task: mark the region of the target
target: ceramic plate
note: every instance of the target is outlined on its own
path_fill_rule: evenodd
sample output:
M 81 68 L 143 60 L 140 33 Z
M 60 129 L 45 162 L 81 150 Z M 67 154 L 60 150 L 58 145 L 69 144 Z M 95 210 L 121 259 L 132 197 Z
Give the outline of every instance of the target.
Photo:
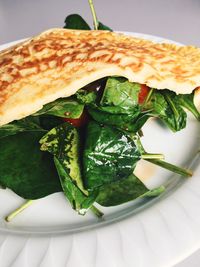
M 187 128 L 175 134 L 164 128 L 154 120 L 150 120 L 144 127 L 143 143 L 148 152 L 157 152 L 165 154 L 167 161 L 186 167 L 189 167 L 194 170 L 193 178 L 184 178 L 166 171 L 147 163 L 141 162 L 135 171 L 149 188 L 165 184 L 166 190 L 162 195 L 156 198 L 147 200 L 138 200 L 112 208 L 100 208 L 105 214 L 104 219 L 97 219 L 91 214 L 82 217 L 76 214 L 67 203 L 62 193 L 57 193 L 34 202 L 31 206 L 9 223 L 4 222 L 4 217 L 25 201 L 9 190 L 0 190 L 0 259 L 1 267 L 34 267 L 38 266 L 49 267 L 73 267 L 77 266 L 82 267 L 156 267 L 171 266 L 183 259 L 200 247 L 200 159 L 199 155 L 200 143 L 200 124 L 189 116 Z M 158 37 L 134 33 L 128 34 L 160 42 L 173 42 Z M 10 43 L 0 47 L 0 49 L 8 47 L 14 43 Z

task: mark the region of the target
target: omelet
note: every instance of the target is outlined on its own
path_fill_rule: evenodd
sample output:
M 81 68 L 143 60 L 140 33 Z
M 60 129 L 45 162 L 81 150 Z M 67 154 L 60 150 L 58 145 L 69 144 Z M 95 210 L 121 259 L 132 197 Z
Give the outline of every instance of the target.
M 125 77 L 131 82 L 136 82 L 157 89 L 168 89 L 178 94 L 190 94 L 195 90 L 194 102 L 198 109 L 200 108 L 200 65 L 200 49 L 192 46 L 179 46 L 174 44 L 158 43 L 113 32 L 94 30 L 90 31 L 61 29 L 55 28 L 44 32 L 26 41 L 0 52 L 0 125 L 4 125 L 10 122 L 24 118 L 40 110 L 44 105 L 53 101 L 59 98 L 67 97 L 75 94 L 77 90 L 94 81 L 109 76 L 120 76 Z

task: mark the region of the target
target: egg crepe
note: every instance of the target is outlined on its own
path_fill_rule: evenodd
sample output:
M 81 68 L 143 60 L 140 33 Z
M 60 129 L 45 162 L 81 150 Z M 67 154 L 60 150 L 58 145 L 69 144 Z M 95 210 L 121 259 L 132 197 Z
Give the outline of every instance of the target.
M 178 94 L 191 94 L 195 89 L 194 103 L 198 108 L 200 103 L 200 90 L 196 88 L 200 87 L 200 49 L 192 46 L 179 46 L 172 44 L 163 43 L 159 44 L 147 40 L 136 38 L 121 34 L 107 31 L 92 31 L 57 29 L 51 29 L 33 38 L 0 52 L 0 126 L 8 123 L 28 116 L 40 110 L 44 105 L 57 99 L 73 95 L 77 90 L 94 81 L 104 77 L 113 76 L 122 76 L 127 78 L 131 82 L 135 82 L 146 85 L 152 88 L 161 89 L 168 89 Z

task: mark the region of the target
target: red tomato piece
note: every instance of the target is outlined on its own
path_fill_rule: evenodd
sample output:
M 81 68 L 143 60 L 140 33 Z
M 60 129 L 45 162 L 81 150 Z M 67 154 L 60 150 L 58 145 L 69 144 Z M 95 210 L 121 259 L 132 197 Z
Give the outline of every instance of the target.
M 139 104 L 142 104 L 145 100 L 150 90 L 150 88 L 144 84 L 141 84 L 141 91 L 140 89 L 138 100 Z
M 79 127 L 78 128 L 86 125 L 87 124 L 89 120 L 89 116 L 86 110 L 84 110 L 80 117 L 75 119 L 69 118 L 65 118 L 63 119 L 64 121 L 69 123 L 75 127 Z

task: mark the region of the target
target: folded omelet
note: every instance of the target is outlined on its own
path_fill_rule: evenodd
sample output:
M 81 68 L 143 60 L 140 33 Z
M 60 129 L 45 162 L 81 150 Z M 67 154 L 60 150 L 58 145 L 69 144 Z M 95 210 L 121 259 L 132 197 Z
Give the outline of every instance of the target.
M 173 44 L 157 43 L 112 32 L 104 31 L 92 31 L 57 29 L 51 29 L 31 39 L 0 52 L 0 126 L 30 115 L 41 109 L 46 104 L 60 98 L 69 96 L 73 94 L 79 89 L 92 82 L 101 78 L 109 76 L 121 76 L 125 77 L 130 81 L 148 85 L 150 87 L 158 89 L 168 89 L 179 94 L 190 94 L 195 89 L 194 103 L 199 109 L 200 103 L 200 66 L 200 49 L 190 46 L 178 46 Z

